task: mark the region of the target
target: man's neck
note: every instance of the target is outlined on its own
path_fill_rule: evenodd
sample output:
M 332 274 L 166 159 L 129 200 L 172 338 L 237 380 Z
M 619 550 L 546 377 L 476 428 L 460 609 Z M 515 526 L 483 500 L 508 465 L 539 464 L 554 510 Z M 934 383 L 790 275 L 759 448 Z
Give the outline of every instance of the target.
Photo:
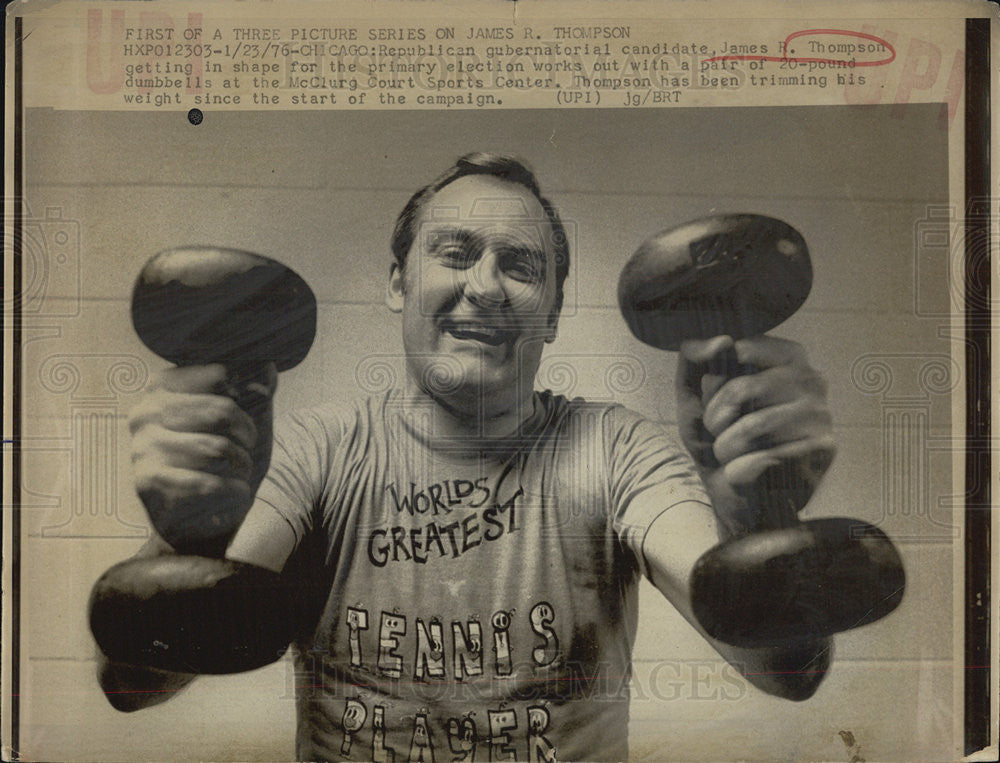
M 418 387 L 413 381 L 408 379 L 407 396 L 421 412 L 419 428 L 422 435 L 432 440 L 447 442 L 486 442 L 502 440 L 516 434 L 535 414 L 535 398 L 533 390 L 529 389 L 514 403 L 496 411 L 496 401 L 480 396 L 466 400 L 459 398 L 434 395 Z

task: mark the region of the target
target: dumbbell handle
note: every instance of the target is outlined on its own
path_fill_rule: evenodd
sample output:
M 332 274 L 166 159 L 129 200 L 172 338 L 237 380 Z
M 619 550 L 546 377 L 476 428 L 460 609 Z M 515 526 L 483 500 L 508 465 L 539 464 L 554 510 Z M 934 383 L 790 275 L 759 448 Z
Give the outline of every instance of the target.
M 266 408 L 272 397 L 271 381 L 269 367 L 270 361 L 253 360 L 225 360 L 219 361 L 226 369 L 225 386 L 219 392 L 232 399 L 243 411 L 256 420 L 260 416 L 266 413 Z
M 712 499 L 735 502 L 718 510 L 728 524 L 722 527 L 723 542 L 702 554 L 691 573 L 690 586 L 694 616 L 711 637 L 740 647 L 759 647 L 798 643 L 871 622 L 889 613 L 901 600 L 906 578 L 897 550 L 881 530 L 858 520 L 835 518 L 800 522 L 796 513 L 811 495 L 809 464 L 797 460 L 767 468 L 743 495 L 729 496 L 733 488 L 720 484 Z M 683 341 L 727 335 L 735 340 L 761 336 L 788 318 L 803 304 L 811 288 L 812 270 L 804 238 L 787 223 L 756 214 L 712 216 L 663 231 L 644 242 L 621 271 L 618 294 L 623 316 L 637 339 L 663 350 L 679 350 Z M 707 364 L 701 383 L 703 407 L 727 380 L 757 370 L 740 366 L 732 351 Z M 703 428 L 696 436 L 697 460 L 711 470 L 713 436 Z M 753 443 L 758 451 L 769 444 Z
M 901 562 L 889 539 L 874 526 L 858 520 L 831 518 L 802 522 L 797 514 L 812 494 L 802 464 L 795 461 L 784 461 L 766 468 L 746 491 L 736 497 L 745 505 L 725 508 L 747 518 L 746 525 L 726 528 L 730 535 L 699 559 L 691 575 L 692 604 L 697 620 L 711 637 L 743 648 L 794 644 L 804 638 L 819 638 L 872 621 L 887 614 L 899 603 L 905 583 Z M 713 358 L 703 379 L 704 405 L 727 381 L 737 376 L 756 373 L 759 369 L 739 362 L 732 348 Z M 715 460 L 710 448 L 706 449 L 709 461 Z M 702 432 L 711 443 L 711 434 Z
M 247 508 L 239 497 L 227 506 L 225 494 L 209 506 L 196 494 L 189 500 L 155 498 L 145 503 L 153 525 L 178 556 L 159 548 L 111 568 L 94 586 L 90 602 L 90 627 L 105 659 L 99 660 L 102 687 L 116 709 L 131 710 L 155 703 L 154 694 L 184 685 L 189 679 L 161 671 L 224 673 L 255 669 L 278 659 L 304 622 L 310 623 L 311 586 L 318 581 L 287 577 L 265 569 L 220 558 L 231 535 L 243 520 Z M 209 247 L 188 247 L 160 253 L 146 263 L 133 289 L 132 322 L 142 342 L 165 360 L 180 366 L 223 363 L 229 373 L 222 393 L 233 398 L 259 425 L 251 487 L 257 487 L 270 458 L 272 372 L 293 367 L 306 356 L 316 332 L 316 299 L 300 276 L 275 261 L 247 252 Z
M 229 375 L 223 393 L 232 398 L 253 419 L 258 429 L 257 443 L 251 455 L 255 467 L 249 483 L 256 490 L 269 463 L 271 443 L 271 373 L 292 368 L 306 357 L 315 335 L 317 313 L 315 296 L 303 279 L 287 267 L 271 259 L 244 251 L 209 247 L 186 247 L 158 253 L 147 262 L 136 281 L 132 303 L 133 326 L 143 343 L 161 357 L 178 366 L 224 364 Z M 213 507 L 196 497 L 174 501 L 180 505 L 160 506 L 161 501 L 147 501 L 147 510 L 157 531 L 175 548 L 208 555 L 219 555 L 243 518 L 246 509 L 237 495 L 229 502 L 220 498 Z
M 804 481 L 794 463 L 783 462 L 765 470 L 755 482 L 753 488 L 739 497 L 749 504 L 749 515 L 757 517 L 759 523 L 754 529 L 777 529 L 797 526 L 800 522 L 797 515 L 808 495 Z M 750 376 L 760 371 L 754 364 L 740 363 L 735 348 L 729 348 L 712 358 L 707 364 L 706 374 L 702 379 L 702 406 L 707 406 L 711 398 L 729 381 L 739 376 Z M 712 335 L 717 336 L 746 337 L 746 327 L 739 319 L 739 315 L 723 302 L 720 297 L 704 305 L 705 309 L 689 313 L 698 323 L 694 336 Z M 703 430 L 700 435 L 705 439 L 704 458 L 709 468 L 721 467 L 710 448 L 715 437 Z

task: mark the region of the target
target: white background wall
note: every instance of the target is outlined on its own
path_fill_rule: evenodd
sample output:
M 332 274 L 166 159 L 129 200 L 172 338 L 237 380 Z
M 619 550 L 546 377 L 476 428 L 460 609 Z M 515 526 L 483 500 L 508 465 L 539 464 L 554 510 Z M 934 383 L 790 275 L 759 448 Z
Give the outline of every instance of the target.
M 615 398 L 651 416 L 673 419 L 673 358 L 634 341 L 618 314 L 615 291 L 620 267 L 642 239 L 663 227 L 718 211 L 753 211 L 784 218 L 801 230 L 811 248 L 816 283 L 804 308 L 775 333 L 802 341 L 828 380 L 841 451 L 809 514 L 845 514 L 872 521 L 900 539 L 910 587 L 899 610 L 884 621 L 837 637 L 836 665 L 815 698 L 799 705 L 766 697 L 724 668 L 710 648 L 644 583 L 635 666 L 632 742 L 635 757 L 851 759 L 841 731 L 852 733 L 863 757 L 871 759 L 951 758 L 953 668 L 953 532 L 949 386 L 963 387 L 960 374 L 936 376 L 934 368 L 948 368 L 948 241 L 925 235 L 928 206 L 947 203 L 946 132 L 936 106 L 501 112 L 207 113 L 204 123 L 192 127 L 183 114 L 111 114 L 35 111 L 28 114 L 26 164 L 29 233 L 46 242 L 28 243 L 24 381 L 24 535 L 22 539 L 22 756 L 34 760 L 287 759 L 293 756 L 294 709 L 288 660 L 251 674 L 200 680 L 176 700 L 136 715 L 116 714 L 98 691 L 84 609 L 91 584 L 107 566 L 132 554 L 146 536 L 144 514 L 131 489 L 124 417 L 146 378 L 163 364 L 136 340 L 128 320 L 131 284 L 146 257 L 163 248 L 200 242 L 243 248 L 282 259 L 306 278 L 321 299 L 318 341 L 305 364 L 280 379 L 279 408 L 365 392 L 364 361 L 376 353 L 401 358 L 398 319 L 382 306 L 392 223 L 410 193 L 470 149 L 513 152 L 527 159 L 574 232 L 573 262 L 559 338 L 544 361 L 570 360 L 578 375 L 570 381 L 540 372 L 540 381 L 568 394 Z M 616 361 L 640 373 L 609 388 L 604 373 Z

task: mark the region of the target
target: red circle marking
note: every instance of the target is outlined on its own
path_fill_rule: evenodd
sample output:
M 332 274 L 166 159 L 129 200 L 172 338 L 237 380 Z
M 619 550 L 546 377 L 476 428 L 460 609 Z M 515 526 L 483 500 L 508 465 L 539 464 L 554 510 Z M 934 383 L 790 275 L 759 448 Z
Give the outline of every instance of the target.
M 869 40 L 880 44 L 888 48 L 890 54 L 888 58 L 872 61 L 855 61 L 850 68 L 858 67 L 887 65 L 895 59 L 896 52 L 893 46 L 884 39 L 867 33 L 835 29 L 809 29 L 791 33 L 785 38 L 784 48 L 787 52 L 789 42 L 795 38 L 811 35 L 840 35 L 854 37 Z M 775 62 L 792 61 L 798 63 L 819 63 L 838 64 L 849 63 L 841 59 L 820 58 L 789 56 L 737 55 L 721 55 L 704 60 L 707 62 L 736 60 L 751 61 L 771 61 Z

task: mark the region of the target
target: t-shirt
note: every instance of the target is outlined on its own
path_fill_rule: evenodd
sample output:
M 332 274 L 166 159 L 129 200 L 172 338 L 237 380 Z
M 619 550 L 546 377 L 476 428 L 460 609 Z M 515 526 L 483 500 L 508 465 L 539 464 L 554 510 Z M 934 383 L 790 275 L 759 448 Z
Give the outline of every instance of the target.
M 293 643 L 298 717 L 297 756 L 305 760 L 485 761 L 492 760 L 619 760 L 627 758 L 628 685 L 637 618 L 637 580 L 645 571 L 643 540 L 653 519 L 679 502 L 708 500 L 689 458 L 662 427 L 619 405 L 570 400 L 547 392 L 534 393 L 533 408 L 515 434 L 501 440 L 450 440 L 428 433 L 430 413 L 397 390 L 344 407 L 319 407 L 292 414 L 278 425 L 270 470 L 257 495 L 290 523 L 298 543 L 287 567 L 322 583 L 316 618 Z

